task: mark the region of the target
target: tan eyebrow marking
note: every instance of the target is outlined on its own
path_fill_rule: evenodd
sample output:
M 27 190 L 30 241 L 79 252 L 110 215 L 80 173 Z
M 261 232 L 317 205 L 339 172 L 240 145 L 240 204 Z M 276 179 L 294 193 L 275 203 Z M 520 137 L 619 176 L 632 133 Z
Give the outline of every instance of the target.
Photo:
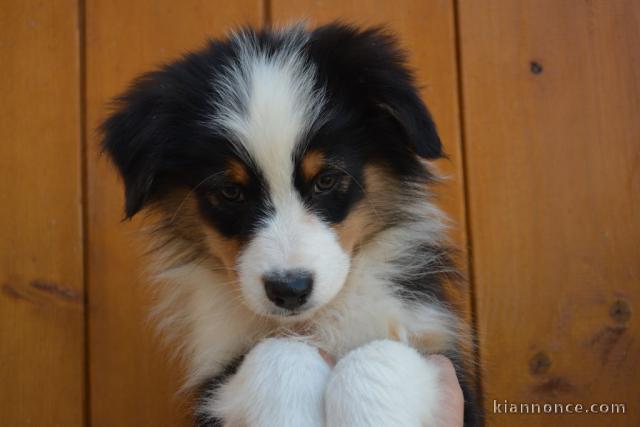
M 228 162 L 227 176 L 233 181 L 243 185 L 248 185 L 250 181 L 250 177 L 245 165 L 238 161 L 234 159 L 230 159 Z
M 326 160 L 322 152 L 315 150 L 311 150 L 305 154 L 302 160 L 301 169 L 303 177 L 307 182 L 314 178 L 319 171 L 326 165 Z

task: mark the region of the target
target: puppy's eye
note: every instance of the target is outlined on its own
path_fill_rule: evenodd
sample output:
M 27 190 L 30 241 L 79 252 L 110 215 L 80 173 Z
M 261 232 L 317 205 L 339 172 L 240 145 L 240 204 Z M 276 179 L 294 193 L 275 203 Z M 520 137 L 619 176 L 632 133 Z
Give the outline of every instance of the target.
M 226 201 L 238 203 L 244 201 L 244 194 L 243 190 L 239 185 L 235 184 L 225 184 L 220 191 L 220 194 Z
M 334 172 L 328 172 L 318 175 L 314 181 L 313 190 L 314 194 L 325 194 L 330 192 L 335 188 L 339 181 L 339 176 Z

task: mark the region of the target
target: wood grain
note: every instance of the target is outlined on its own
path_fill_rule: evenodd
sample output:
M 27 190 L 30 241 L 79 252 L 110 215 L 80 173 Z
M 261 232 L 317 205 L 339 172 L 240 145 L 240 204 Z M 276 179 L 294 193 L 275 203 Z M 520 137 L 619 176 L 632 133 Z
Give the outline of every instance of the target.
M 90 139 L 88 150 L 89 258 L 90 338 L 91 426 L 164 426 L 189 425 L 188 406 L 184 399 L 176 395 L 181 375 L 179 365 L 169 363 L 168 352 L 153 335 L 153 326 L 144 321 L 150 300 L 141 272 L 144 263 L 133 244 L 133 232 L 140 225 L 137 221 L 125 224 L 120 222 L 123 210 L 122 187 L 107 159 L 99 157 L 96 136 Z M 87 72 L 88 128 L 94 130 L 105 116 L 109 99 L 121 92 L 136 75 L 204 44 L 206 37 L 221 35 L 232 26 L 260 22 L 262 14 L 262 3 L 256 0 L 242 0 L 233 2 L 192 0 L 178 2 L 167 0 L 158 1 L 88 0 L 86 7 L 87 40 L 86 45 Z
M 83 425 L 84 379 L 84 318 L 80 148 L 79 39 L 76 1 L 60 1 L 56 3 L 23 0 L 3 2 L 0 8 L 0 60 L 2 71 L 0 84 L 0 424 L 8 426 L 38 425 L 77 426 Z
M 459 1 L 461 35 L 468 194 L 482 361 L 489 425 L 640 425 L 640 372 L 637 368 L 640 352 L 638 309 L 640 305 L 640 47 L 640 3 L 632 1 L 565 2 L 556 0 L 507 2 L 494 0 L 485 2 Z M 547 416 L 491 415 L 492 399 L 513 401 L 622 402 L 627 404 L 627 415 Z

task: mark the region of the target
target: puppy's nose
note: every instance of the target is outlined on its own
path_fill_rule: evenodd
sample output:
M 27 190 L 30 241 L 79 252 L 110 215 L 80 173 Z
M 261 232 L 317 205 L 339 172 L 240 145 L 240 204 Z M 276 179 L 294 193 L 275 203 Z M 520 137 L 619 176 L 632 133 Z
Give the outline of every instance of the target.
M 291 310 L 298 308 L 305 304 L 312 290 L 313 284 L 313 276 L 310 272 L 301 270 L 276 272 L 265 274 L 263 280 L 268 298 L 276 305 L 283 308 Z

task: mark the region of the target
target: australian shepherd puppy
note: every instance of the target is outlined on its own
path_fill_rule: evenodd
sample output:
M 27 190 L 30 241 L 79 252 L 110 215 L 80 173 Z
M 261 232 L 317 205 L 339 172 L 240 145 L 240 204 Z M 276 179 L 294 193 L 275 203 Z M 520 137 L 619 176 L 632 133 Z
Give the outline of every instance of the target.
M 208 426 L 437 426 L 443 410 L 439 366 L 425 356 L 438 352 L 452 359 L 466 397 L 466 425 L 479 424 L 467 333 L 451 294 L 460 283 L 445 236 L 446 221 L 429 190 L 436 178 L 426 161 L 443 157 L 442 146 L 429 113 L 419 96 L 402 52 L 386 31 L 333 24 L 310 31 L 301 26 L 263 30 L 243 29 L 138 79 L 117 101 L 117 109 L 103 124 L 103 149 L 109 154 L 124 180 L 127 218 L 145 210 L 152 269 L 159 289 L 156 322 L 184 356 L 188 367 L 186 386 L 198 392 L 197 423 Z

